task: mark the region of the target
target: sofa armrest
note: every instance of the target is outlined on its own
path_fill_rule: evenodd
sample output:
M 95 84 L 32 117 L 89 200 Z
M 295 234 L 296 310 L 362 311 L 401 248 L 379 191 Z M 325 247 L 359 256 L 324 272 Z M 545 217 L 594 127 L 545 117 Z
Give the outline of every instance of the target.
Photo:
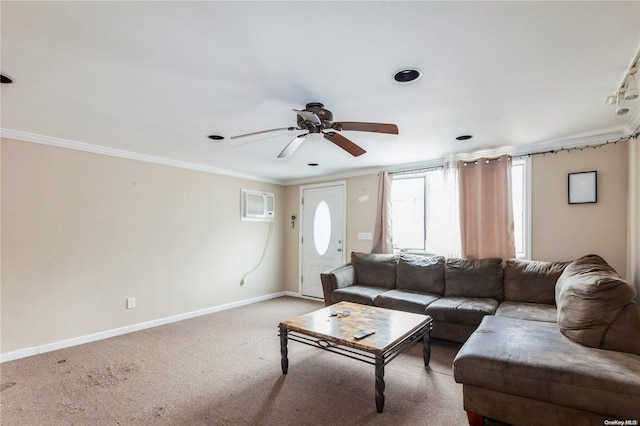
M 320 274 L 323 292 L 326 307 L 332 304 L 331 299 L 331 293 L 336 289 L 350 286 L 355 284 L 355 271 L 353 265 L 350 263 Z

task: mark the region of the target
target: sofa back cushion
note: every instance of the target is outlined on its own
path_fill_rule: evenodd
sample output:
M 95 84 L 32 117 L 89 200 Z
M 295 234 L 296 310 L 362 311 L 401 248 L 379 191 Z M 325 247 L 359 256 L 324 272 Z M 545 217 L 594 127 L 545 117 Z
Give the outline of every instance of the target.
M 445 267 L 445 297 L 452 297 L 485 298 L 491 298 L 500 301 L 504 299 L 503 280 L 503 274 L 502 259 L 498 258 L 474 259 L 465 259 L 451 258 L 446 260 Z
M 535 261 L 515 259 L 508 259 L 504 268 L 504 297 L 506 301 L 544 304 L 555 305 L 555 287 L 558 279 L 566 267 L 571 262 L 551 262 Z
M 574 261 L 567 266 L 556 283 L 556 301 L 558 309 L 558 326 L 562 334 L 574 342 L 587 346 L 636 353 L 640 353 L 640 327 L 638 323 L 640 313 L 634 300 L 637 292 L 634 287 L 622 279 L 606 261 L 597 255 L 588 255 Z
M 408 255 L 404 254 L 400 256 L 397 267 L 397 276 L 396 287 L 399 289 L 416 291 L 436 294 L 442 296 L 444 293 L 444 270 L 445 258 L 441 256 L 430 257 L 415 255 Z
M 355 273 L 355 282 L 360 285 L 365 285 L 388 288 L 395 288 L 396 278 L 396 269 L 398 261 L 398 256 L 391 254 L 373 254 L 352 252 L 351 257 L 351 262 L 354 267 Z

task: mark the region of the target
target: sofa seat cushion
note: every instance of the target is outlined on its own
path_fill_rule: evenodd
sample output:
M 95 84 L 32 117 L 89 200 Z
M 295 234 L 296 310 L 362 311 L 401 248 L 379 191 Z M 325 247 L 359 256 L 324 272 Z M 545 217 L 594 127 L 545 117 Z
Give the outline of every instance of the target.
M 561 334 L 556 324 L 495 316 L 487 316 L 463 346 L 454 360 L 453 368 L 455 381 L 466 385 L 531 399 L 620 419 L 637 419 L 640 405 L 640 356 L 627 353 L 591 348 L 574 343 Z
M 417 292 L 416 291 L 402 290 L 395 289 L 387 291 L 377 296 L 374 301 L 375 305 L 380 307 L 399 310 L 421 314 L 425 314 L 427 306 L 440 298 L 440 296 L 436 294 Z
M 399 256 L 391 254 L 376 254 L 352 252 L 351 257 L 351 262 L 355 271 L 355 280 L 356 284 L 378 287 L 384 287 L 390 289 L 395 288 L 396 282 L 396 271 Z
M 332 303 L 336 303 L 344 301 L 368 305 L 374 305 L 374 301 L 376 297 L 385 292 L 389 291 L 389 289 L 380 287 L 355 285 L 350 286 L 334 290 L 331 295 L 331 299 Z
M 465 325 L 473 327 L 477 327 L 485 315 L 493 315 L 496 311 L 499 304 L 497 300 L 486 298 L 443 297 L 428 305 L 426 310 L 426 314 L 432 317 L 435 323 L 439 321 L 449 323 Z
M 501 316 L 536 321 L 550 322 L 557 323 L 557 308 L 553 305 L 534 303 L 510 302 L 502 302 L 494 315 Z

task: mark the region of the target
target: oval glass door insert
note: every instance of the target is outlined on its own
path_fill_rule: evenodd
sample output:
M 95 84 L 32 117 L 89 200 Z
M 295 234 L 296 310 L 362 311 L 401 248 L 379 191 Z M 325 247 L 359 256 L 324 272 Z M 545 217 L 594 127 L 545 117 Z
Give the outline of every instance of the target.
M 329 207 L 325 201 L 321 201 L 316 207 L 314 214 L 313 227 L 314 243 L 316 251 L 321 257 L 326 254 L 329 248 L 331 233 L 331 215 Z

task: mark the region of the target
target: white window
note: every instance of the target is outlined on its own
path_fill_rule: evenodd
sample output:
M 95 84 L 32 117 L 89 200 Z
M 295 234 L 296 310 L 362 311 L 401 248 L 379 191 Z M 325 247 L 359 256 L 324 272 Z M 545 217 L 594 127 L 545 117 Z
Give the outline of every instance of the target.
M 394 178 L 392 186 L 392 215 L 393 225 L 392 227 L 394 248 L 405 250 L 424 250 L 425 246 L 426 221 L 425 210 L 425 201 L 426 197 L 425 190 L 425 176 L 404 176 L 399 178 Z
M 452 197 L 445 191 L 444 174 L 442 168 L 414 174 L 399 174 L 394 177 L 392 188 L 393 242 L 395 251 L 428 253 L 448 256 L 456 250 L 452 247 L 452 240 L 460 238 L 452 228 L 453 221 L 450 216 L 450 211 L 457 211 L 457 206 L 452 206 L 458 196 Z M 514 213 L 514 232 L 517 258 L 529 258 L 530 254 L 529 244 L 530 226 L 530 197 L 529 158 L 512 160 L 512 194 Z
M 530 258 L 530 207 L 531 203 L 530 178 L 530 158 L 512 159 L 511 180 L 512 178 L 512 196 L 514 220 L 514 238 L 517 258 Z

